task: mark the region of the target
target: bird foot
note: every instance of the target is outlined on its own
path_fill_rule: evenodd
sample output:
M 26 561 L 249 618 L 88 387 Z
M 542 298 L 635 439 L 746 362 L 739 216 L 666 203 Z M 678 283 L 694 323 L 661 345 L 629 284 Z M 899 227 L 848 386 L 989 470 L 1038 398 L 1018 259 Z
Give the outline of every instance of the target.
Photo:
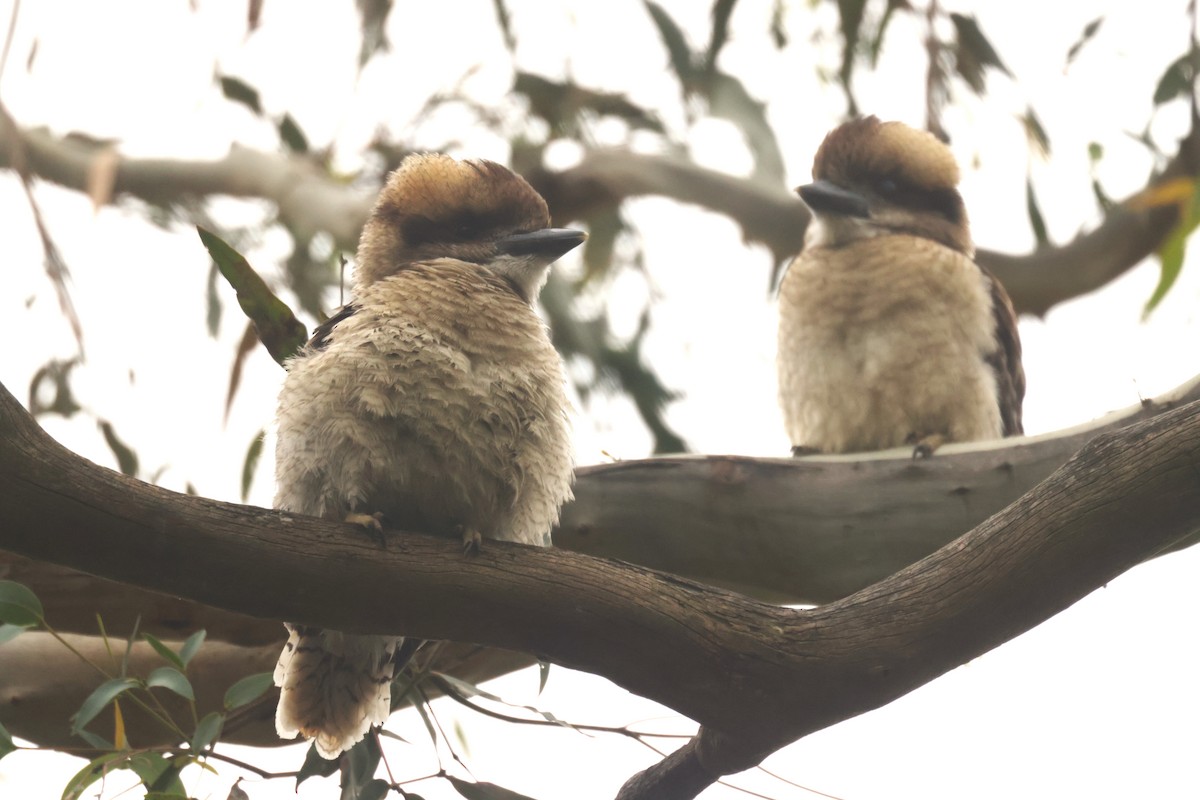
M 384 533 L 382 522 L 384 515 L 381 511 L 370 514 L 351 512 L 346 516 L 344 521 L 361 526 L 374 538 L 378 541 L 381 547 L 386 546 L 386 539 Z
M 818 448 L 805 445 L 794 445 L 791 449 L 791 455 L 794 457 L 800 457 L 821 454 L 822 451 Z
M 464 555 L 470 556 L 479 553 L 481 549 L 482 535 L 478 530 L 469 526 L 462 526 Z
M 909 437 L 909 442 L 914 444 L 912 459 L 914 460 L 930 458 L 937 449 L 947 441 L 947 437 L 941 434 L 931 434 L 923 437 L 917 437 L 913 435 Z

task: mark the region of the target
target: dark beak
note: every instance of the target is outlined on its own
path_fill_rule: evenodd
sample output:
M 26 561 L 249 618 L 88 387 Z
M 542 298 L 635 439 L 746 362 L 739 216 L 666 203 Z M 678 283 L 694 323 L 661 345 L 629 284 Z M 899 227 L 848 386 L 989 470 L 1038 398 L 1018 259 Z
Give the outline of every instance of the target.
M 819 213 L 865 218 L 869 217 L 869 209 L 866 199 L 856 193 L 843 188 L 828 180 L 818 180 L 812 183 L 800 186 L 797 190 L 801 198 L 814 212 Z
M 499 239 L 496 244 L 499 253 L 517 256 L 534 256 L 544 259 L 546 264 L 552 262 L 583 242 L 587 237 L 586 232 L 570 229 L 549 228 L 527 233 L 514 234 Z

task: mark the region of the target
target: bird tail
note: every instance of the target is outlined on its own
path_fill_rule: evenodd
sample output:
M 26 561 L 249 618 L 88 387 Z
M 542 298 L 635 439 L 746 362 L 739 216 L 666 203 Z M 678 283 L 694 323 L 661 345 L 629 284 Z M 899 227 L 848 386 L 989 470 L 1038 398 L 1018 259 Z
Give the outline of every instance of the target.
M 372 726 L 384 724 L 391 708 L 390 684 L 394 671 L 393 654 L 403 639 L 398 637 L 360 636 L 302 626 L 287 625 L 290 635 L 275 668 L 274 683 L 282 689 L 275 722 L 278 734 L 288 739 L 301 735 L 314 740 L 318 753 L 324 758 L 333 759 L 362 739 Z

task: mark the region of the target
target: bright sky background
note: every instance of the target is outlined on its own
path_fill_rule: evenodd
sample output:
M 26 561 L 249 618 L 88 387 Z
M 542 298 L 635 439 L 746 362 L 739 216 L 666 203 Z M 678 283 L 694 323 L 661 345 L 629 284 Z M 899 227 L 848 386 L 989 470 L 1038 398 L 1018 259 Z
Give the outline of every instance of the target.
M 811 736 L 769 759 L 768 768 L 801 784 L 850 800 L 921 798 L 1195 797 L 1200 789 L 1200 687 L 1197 683 L 1200 555 L 1192 550 L 1139 567 L 1035 630 L 886 707 Z M 269 151 L 278 145 L 272 128 L 224 100 L 212 81 L 215 68 L 256 85 L 270 114 L 291 113 L 318 147 L 335 140 L 341 167 L 355 169 L 359 150 L 381 123 L 401 132 L 429 93 L 450 88 L 473 66 L 467 89 L 484 103 L 498 104 L 510 85 L 509 64 L 486 0 L 397 5 L 390 30 L 394 47 L 356 79 L 357 21 L 350 2 L 315 7 L 266 1 L 261 30 L 245 37 L 245 2 L 90 2 L 25 2 L 0 94 L 19 123 L 120 139 L 123 153 L 142 156 L 218 158 L 233 141 Z M 88 362 L 75 372 L 75 395 L 137 449 L 146 475 L 165 467 L 159 482 L 179 491 L 190 481 L 205 496 L 238 501 L 242 457 L 251 439 L 270 419 L 281 372 L 262 351 L 252 357 L 228 423 L 221 421 L 229 367 L 243 323 L 228 291 L 220 338 L 203 333 L 208 259 L 192 231 L 149 228 L 134 209 L 93 209 L 82 195 L 41 185 L 36 195 L 72 273 L 72 292 L 84 324 Z M 1022 194 L 1028 158 L 1014 115 L 1032 103 L 1052 138 L 1052 159 L 1031 167 L 1053 239 L 1064 242 L 1099 218 L 1089 189 L 1087 143 L 1098 140 L 1106 149 L 1097 173 L 1111 196 L 1121 198 L 1142 185 L 1152 161 L 1128 135 L 1150 119 L 1150 93 L 1168 62 L 1182 52 L 1188 34 L 1183 1 L 1106 2 L 1087 7 L 1017 0 L 1002 4 L 947 4 L 976 14 L 1017 81 L 991 75 L 987 104 L 969 101 L 947 115 L 978 246 L 1017 252 L 1033 246 Z M 774 397 L 774 308 L 767 296 L 768 256 L 743 246 L 732 222 L 649 198 L 629 204 L 645 245 L 648 279 L 628 274 L 610 288 L 617 328 L 631 331 L 647 290 L 660 298 L 645 353 L 668 385 L 684 391 L 667 418 L 698 452 L 779 455 L 787 450 Z M 1021 323 L 1027 377 L 1026 430 L 1033 434 L 1073 425 L 1166 391 L 1200 371 L 1200 268 L 1191 263 L 1162 307 L 1143 325 L 1140 312 L 1158 277 L 1152 260 L 1103 290 Z M 511 3 L 520 68 L 628 94 L 681 130 L 676 84 L 640 2 Z M 806 3 L 789 4 L 790 46 L 783 54 L 765 46 L 770 2 L 742 0 L 720 65 L 767 103 L 794 185 L 806 180 L 813 150 L 844 109 L 840 90 L 814 81 L 814 64 L 835 65 L 836 37 L 809 46 L 812 18 Z M 539 797 L 611 798 L 622 781 L 655 758 L 635 743 L 502 725 L 439 702 L 436 707 L 447 731 L 462 722 L 473 775 Z M 75 346 L 43 272 L 40 245 L 17 180 L 1 173 L 0 206 L 5 241 L 0 309 L 10 339 L 0 360 L 0 380 L 23 400 L 33 372 L 53 355 L 70 356 Z M 489 685 L 490 691 L 577 722 L 620 724 L 661 716 L 673 730 L 688 730 L 671 712 L 631 700 L 601 679 L 556 669 L 540 699 L 534 673 L 518 673 Z M 896 21 L 877 73 L 858 75 L 859 105 L 877 115 L 921 125 L 923 60 L 903 19 Z M 627 400 L 593 401 L 576 425 L 580 463 L 645 456 L 650 442 Z M 55 798 L 81 762 L 56 754 L 20 753 L 0 761 L 0 797 Z M 449 111 L 410 141 L 430 147 L 452 136 L 464 143 L 456 154 L 507 160 L 507 143 Z M 746 173 L 750 161 L 733 128 L 708 120 L 687 136 L 695 160 L 732 173 Z M 389 726 L 415 744 L 389 750 L 397 778 L 436 770 L 420 720 L 402 713 Z M 90 421 L 42 420 L 62 443 L 103 465 L 115 462 Z M 709 3 L 666 2 L 698 46 L 706 40 Z M 1151 131 L 1168 152 L 1187 124 L 1181 107 L 1160 112 Z M 815 796 L 752 772 L 732 781 L 778 799 Z M 273 770 L 298 767 L 303 747 L 238 755 Z M 200 798 L 223 798 L 237 772 L 222 768 L 220 778 L 194 776 L 188 787 Z M 212 205 L 220 222 L 234 224 L 262 214 L 262 204 L 219 200 Z M 1104 13 L 1101 32 L 1067 70 L 1064 55 L 1086 23 Z M 242 783 L 254 799 L 293 797 L 289 780 Z M 249 255 L 266 272 L 286 248 L 274 236 Z M 270 458 L 261 464 L 250 503 L 271 504 Z M 459 796 L 440 782 L 411 787 L 428 799 Z M 312 780 L 300 797 L 336 797 L 332 782 Z M 836 29 L 828 6 L 815 13 L 825 31 Z M 0 1 L 0 25 L 7 25 L 12 0 Z M 39 43 L 31 72 L 24 65 L 35 37 Z M 717 787 L 706 798 L 747 796 Z

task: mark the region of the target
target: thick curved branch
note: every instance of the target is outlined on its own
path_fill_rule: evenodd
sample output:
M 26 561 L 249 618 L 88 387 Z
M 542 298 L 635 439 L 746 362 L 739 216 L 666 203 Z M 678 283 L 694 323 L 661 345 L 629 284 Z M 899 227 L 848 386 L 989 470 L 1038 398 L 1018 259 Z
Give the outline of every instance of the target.
M 22 137 L 29 173 L 82 192 L 90 192 L 89 168 L 101 158 L 115 160 L 116 175 L 108 199 L 125 193 L 159 205 L 216 194 L 267 199 L 278 205 L 280 220 L 303 241 L 319 231 L 327 231 L 342 249 L 352 250 L 373 198 L 334 180 L 305 159 L 235 147 L 223 159 L 208 162 L 120 157 L 110 146 L 74 137 L 57 137 L 42 129 L 20 130 L 0 118 L 0 167 L 11 167 L 12 137 Z M 799 251 L 809 216 L 805 205 L 782 187 L 770 189 L 669 156 L 635 153 L 622 150 L 587 151 L 578 165 L 558 172 L 533 167 L 524 173 L 548 201 L 559 223 L 580 219 L 629 198 L 650 195 L 667 197 L 724 214 L 739 223 L 747 240 L 767 245 L 777 261 Z M 983 250 L 977 258 L 1002 280 L 1020 312 L 1041 314 L 1062 301 L 1090 292 L 1114 279 L 1157 250 L 1178 219 L 1173 206 L 1139 212 L 1122 203 L 1114 208 L 1097 228 L 1062 246 L 1046 248 L 1027 255 L 1010 255 Z M 1200 136 L 1194 128 L 1164 172 L 1152 185 L 1168 178 L 1200 173 Z
M 774 607 L 674 576 L 563 551 L 492 542 L 477 557 L 463 558 L 456 543 L 420 535 L 392 535 L 385 550 L 340 524 L 171 493 L 90 464 L 50 440 L 6 391 L 0 393 L 0 548 L 253 616 L 296 620 L 363 633 L 393 633 L 477 643 L 542 654 L 558 663 L 595 672 L 703 723 L 692 757 L 711 776 L 742 769 L 796 738 L 888 702 L 1046 619 L 1140 561 L 1200 531 L 1200 402 L 1093 440 L 1074 459 L 1010 507 L 922 561 L 849 597 L 808 611 Z

